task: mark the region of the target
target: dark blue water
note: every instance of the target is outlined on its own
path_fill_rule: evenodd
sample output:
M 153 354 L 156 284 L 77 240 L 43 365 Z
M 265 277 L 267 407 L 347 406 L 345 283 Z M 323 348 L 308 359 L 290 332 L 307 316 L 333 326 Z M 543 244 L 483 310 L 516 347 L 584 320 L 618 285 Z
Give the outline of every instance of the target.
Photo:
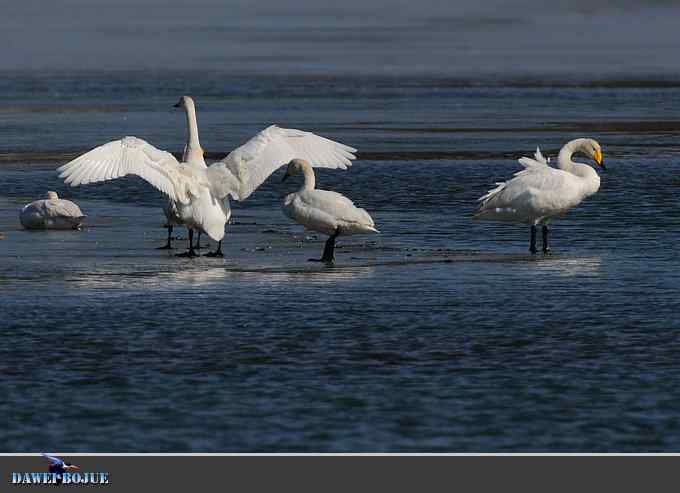
M 680 446 L 678 270 L 680 158 L 680 91 L 672 66 L 659 78 L 656 63 L 610 47 L 603 53 L 631 58 L 631 74 L 620 67 L 590 73 L 591 54 L 579 56 L 580 44 L 559 36 L 579 71 L 535 61 L 525 75 L 462 77 L 432 69 L 449 43 L 463 60 L 470 53 L 454 31 L 416 24 L 413 12 L 392 14 L 384 23 L 410 26 L 403 44 L 394 47 L 389 29 L 364 37 L 343 40 L 343 24 L 331 12 L 287 24 L 287 31 L 324 42 L 291 53 L 311 61 L 301 66 L 276 56 L 233 66 L 233 46 L 224 55 L 232 65 L 208 69 L 221 50 L 196 62 L 203 70 L 147 68 L 140 60 L 96 60 L 105 49 L 79 44 L 86 65 L 75 72 L 36 52 L 33 60 L 53 70 L 33 70 L 13 58 L 0 82 L 0 309 L 0 442 L 2 451 L 190 452 L 527 451 L 677 451 Z M 346 194 L 372 214 L 382 234 L 341 240 L 333 269 L 305 261 L 320 254 L 325 239 L 290 222 L 278 208 L 283 196 L 298 185 L 280 182 L 280 170 L 244 204 L 234 204 L 234 223 L 228 226 L 223 259 L 184 260 L 153 248 L 164 243 L 161 193 L 134 177 L 70 190 L 60 182 L 54 169 L 86 149 L 125 135 L 137 135 L 166 150 L 181 152 L 185 136 L 184 116 L 170 108 L 182 93 L 196 97 L 202 146 L 216 160 L 270 123 L 313 131 L 359 148 L 359 158 L 350 171 L 318 171 L 318 186 Z M 552 157 L 569 138 L 594 137 L 602 144 L 608 169 L 599 192 L 553 225 L 553 256 L 529 256 L 526 226 L 473 221 L 477 197 L 519 169 L 516 159 L 539 146 Z M 90 218 L 83 232 L 28 232 L 21 229 L 17 214 L 22 205 L 42 196 L 49 189 L 78 202 Z M 234 36 L 251 26 L 257 35 L 244 45 L 249 51 L 275 45 L 283 27 L 252 11 Z M 399 62 L 378 67 L 371 57 L 404 54 L 407 39 L 419 39 L 427 77 Z M 484 32 L 519 32 L 512 19 L 482 17 L 464 25 L 472 42 Z M 316 56 L 327 49 L 334 53 L 331 73 L 323 74 Z M 337 31 L 334 38 L 315 28 L 320 18 Z M 104 45 L 117 37 L 105 30 L 93 38 Z M 53 30 L 67 31 L 67 18 L 56 16 Z M 357 57 L 342 65 L 338 45 Z M 484 56 L 505 60 L 496 43 Z M 537 67 L 548 67 L 552 78 L 540 76 Z M 208 31 L 221 40 L 230 30 Z M 285 42 L 300 49 L 298 37 Z

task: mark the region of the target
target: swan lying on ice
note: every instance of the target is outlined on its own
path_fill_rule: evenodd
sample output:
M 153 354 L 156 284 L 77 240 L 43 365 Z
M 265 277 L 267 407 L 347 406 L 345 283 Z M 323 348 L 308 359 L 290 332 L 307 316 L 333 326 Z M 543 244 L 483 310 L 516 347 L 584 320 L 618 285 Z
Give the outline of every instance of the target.
M 518 160 L 526 168 L 515 174 L 515 177 L 505 182 L 499 182 L 496 187 L 480 198 L 481 204 L 474 218 L 524 223 L 531 225 L 530 251 L 536 254 L 536 226 L 542 224 L 543 252 L 550 253 L 548 222 L 555 216 L 566 213 L 570 209 L 580 204 L 584 199 L 598 191 L 600 184 L 600 176 L 590 165 L 572 162 L 572 155 L 577 152 L 585 153 L 606 171 L 600 144 L 593 139 L 581 138 L 570 141 L 564 145 L 558 156 L 557 163 L 559 169 L 551 168 L 538 148 L 534 159 L 524 157 Z
M 348 169 L 355 156 L 356 149 L 304 131 L 281 128 L 275 125 L 268 127 L 220 161 L 206 166 L 198 139 L 195 123 L 195 112 L 186 111 L 190 124 L 190 135 L 185 154 L 184 162 L 177 161 L 172 154 L 158 149 L 144 140 L 134 137 L 128 137 L 105 144 L 90 151 L 59 168 L 60 176 L 68 184 L 73 186 L 109 180 L 128 175 L 139 176 L 167 195 L 177 206 L 178 216 L 187 227 L 203 231 L 219 244 L 213 255 L 222 256 L 221 247 L 225 226 L 230 216 L 229 197 L 242 201 L 248 197 L 277 169 L 295 158 L 311 159 L 317 167 Z M 184 107 L 193 106 L 193 102 L 185 95 L 178 104 Z M 195 256 L 190 228 L 190 248 L 186 255 Z
M 337 192 L 315 189 L 315 175 L 310 163 L 302 159 L 292 159 L 282 180 L 283 181 L 301 171 L 304 175 L 304 183 L 298 192 L 292 193 L 286 196 L 282 207 L 285 214 L 292 219 L 310 230 L 329 235 L 325 245 L 322 257 L 318 261 L 330 264 L 334 263 L 334 256 L 335 242 L 338 236 L 366 233 L 378 233 L 373 220 L 369 214 L 363 209 L 356 207 L 351 200 Z
M 49 191 L 46 199 L 38 200 L 24 206 L 20 213 L 20 221 L 24 228 L 29 229 L 70 229 L 79 230 L 86 216 L 76 204 L 70 201 L 59 198 L 57 192 Z

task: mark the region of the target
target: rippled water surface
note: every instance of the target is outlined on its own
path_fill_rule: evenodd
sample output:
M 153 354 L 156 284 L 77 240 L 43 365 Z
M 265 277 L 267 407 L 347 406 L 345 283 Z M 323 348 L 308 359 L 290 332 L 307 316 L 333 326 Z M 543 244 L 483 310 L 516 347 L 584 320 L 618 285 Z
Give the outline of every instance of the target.
M 241 76 L 227 70 L 129 70 L 112 62 L 116 71 L 36 72 L 20 66 L 0 79 L 0 364 L 0 451 L 196 452 L 339 451 L 676 451 L 680 448 L 679 289 L 680 86 L 671 82 L 623 80 L 615 70 L 598 79 L 456 79 L 449 75 L 418 76 L 410 72 L 372 73 L 365 64 L 357 72 L 320 75 L 314 56 L 324 45 L 307 51 L 310 61 L 299 74 L 258 74 L 252 58 Z M 372 214 L 382 234 L 340 239 L 335 268 L 306 262 L 321 252 L 324 238 L 288 221 L 278 204 L 298 183 L 280 183 L 280 170 L 244 204 L 236 204 L 224 243 L 225 258 L 186 260 L 156 249 L 165 239 L 160 193 L 135 177 L 70 190 L 61 183 L 54 169 L 85 150 L 123 135 L 137 135 L 164 149 L 180 153 L 185 137 L 184 116 L 170 108 L 185 92 L 196 96 L 202 145 L 215 160 L 271 123 L 314 131 L 360 149 L 351 171 L 318 171 L 318 186 L 344 193 Z M 527 226 L 473 221 L 477 197 L 519 169 L 516 159 L 539 146 L 553 157 L 565 141 L 583 135 L 600 140 L 608 167 L 599 192 L 553 224 L 553 255 L 529 256 Z M 29 232 L 21 229 L 17 211 L 50 189 L 77 202 L 89 217 L 82 232 Z M 356 41 L 385 54 L 380 31 L 375 40 Z M 277 35 L 258 23 L 256 31 L 272 43 Z M 286 67 L 284 58 L 264 66 Z

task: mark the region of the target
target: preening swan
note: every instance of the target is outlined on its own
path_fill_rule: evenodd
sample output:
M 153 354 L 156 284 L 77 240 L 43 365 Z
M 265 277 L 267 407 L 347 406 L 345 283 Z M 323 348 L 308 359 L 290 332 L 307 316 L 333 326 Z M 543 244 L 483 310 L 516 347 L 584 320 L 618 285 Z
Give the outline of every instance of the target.
M 144 140 L 134 137 L 128 137 L 105 144 L 90 151 L 59 168 L 60 176 L 68 184 L 72 186 L 109 180 L 128 175 L 139 176 L 167 195 L 177 205 L 178 215 L 187 227 L 202 230 L 218 243 L 217 255 L 221 255 L 221 242 L 230 212 L 228 201 L 229 196 L 240 201 L 245 200 L 277 169 L 295 158 L 311 159 L 317 167 L 348 169 L 354 157 L 355 149 L 305 131 L 281 128 L 273 125 L 265 129 L 220 161 L 206 167 L 198 139 L 195 122 L 195 112 L 186 111 L 190 130 L 189 144 L 185 150 L 185 162 L 179 163 L 170 152 L 159 150 Z M 185 108 L 192 104 L 186 95 L 180 102 Z M 190 246 L 189 255 L 195 255 L 190 231 Z
M 282 181 L 300 171 L 304 173 L 304 183 L 298 192 L 292 193 L 286 196 L 282 207 L 284 212 L 287 216 L 311 230 L 329 235 L 320 262 L 333 263 L 334 257 L 335 242 L 338 236 L 366 233 L 378 233 L 373 220 L 365 210 L 355 206 L 351 200 L 336 192 L 315 189 L 315 176 L 311 165 L 308 161 L 301 159 L 292 159 L 289 164 Z
M 59 198 L 57 192 L 49 191 L 47 194 L 47 199 L 37 200 L 23 207 L 20 214 L 20 221 L 24 228 L 29 229 L 73 229 L 77 230 L 81 228 L 83 220 L 86 216 L 76 204 L 70 201 Z
M 515 177 L 505 182 L 498 182 L 497 186 L 479 199 L 481 204 L 474 218 L 524 223 L 531 225 L 530 251 L 536 254 L 536 226 L 542 224 L 543 250 L 546 254 L 550 251 L 548 223 L 552 217 L 565 213 L 570 209 L 578 205 L 582 200 L 598 191 L 600 184 L 600 177 L 590 165 L 573 162 L 571 158 L 575 152 L 582 152 L 606 170 L 600 144 L 592 139 L 580 138 L 568 142 L 560 151 L 557 162 L 558 169 L 550 167 L 538 148 L 534 159 L 523 157 L 518 160 L 525 168 L 514 175 Z

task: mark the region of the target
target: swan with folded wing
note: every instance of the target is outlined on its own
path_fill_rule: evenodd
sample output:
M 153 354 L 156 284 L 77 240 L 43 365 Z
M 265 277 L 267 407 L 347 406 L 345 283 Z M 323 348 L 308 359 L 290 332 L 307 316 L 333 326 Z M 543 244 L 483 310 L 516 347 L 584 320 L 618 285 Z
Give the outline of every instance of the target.
M 311 164 L 303 159 L 293 159 L 289 164 L 282 181 L 299 172 L 304 174 L 304 183 L 299 190 L 286 196 L 282 207 L 285 214 L 308 229 L 328 235 L 322 256 L 318 261 L 330 264 L 334 262 L 335 241 L 340 236 L 368 233 L 378 233 L 373 220 L 366 210 L 356 207 L 350 199 L 336 192 L 316 189 L 315 175 Z
M 110 142 L 91 150 L 59 168 L 60 176 L 68 185 L 75 186 L 109 180 L 129 175 L 139 176 L 168 196 L 176 206 L 177 217 L 190 229 L 189 256 L 195 256 L 191 229 L 203 231 L 218 243 L 217 250 L 208 255 L 222 256 L 221 247 L 225 226 L 230 216 L 229 197 L 239 201 L 245 200 L 278 168 L 296 158 L 310 160 L 318 167 L 346 169 L 351 165 L 356 149 L 305 131 L 283 128 L 273 125 L 261 131 L 247 142 L 230 153 L 222 160 L 206 166 L 198 139 L 193 101 L 187 96 L 183 96 L 178 104 L 186 109 L 189 123 L 189 139 L 182 163 L 168 152 L 160 150 L 140 138 L 128 137 Z
M 481 203 L 474 218 L 523 223 L 531 225 L 530 252 L 536 254 L 536 230 L 538 225 L 542 225 L 543 253 L 550 253 L 548 223 L 554 217 L 565 213 L 582 202 L 587 197 L 597 192 L 600 186 L 600 176 L 590 165 L 572 162 L 572 154 L 580 152 L 591 158 L 606 171 L 600 144 L 593 139 L 579 138 L 566 143 L 559 153 L 557 161 L 558 168 L 552 168 L 537 148 L 535 159 L 524 157 L 518 160 L 525 167 L 508 181 L 497 183 L 497 187 L 491 190 L 479 199 Z

